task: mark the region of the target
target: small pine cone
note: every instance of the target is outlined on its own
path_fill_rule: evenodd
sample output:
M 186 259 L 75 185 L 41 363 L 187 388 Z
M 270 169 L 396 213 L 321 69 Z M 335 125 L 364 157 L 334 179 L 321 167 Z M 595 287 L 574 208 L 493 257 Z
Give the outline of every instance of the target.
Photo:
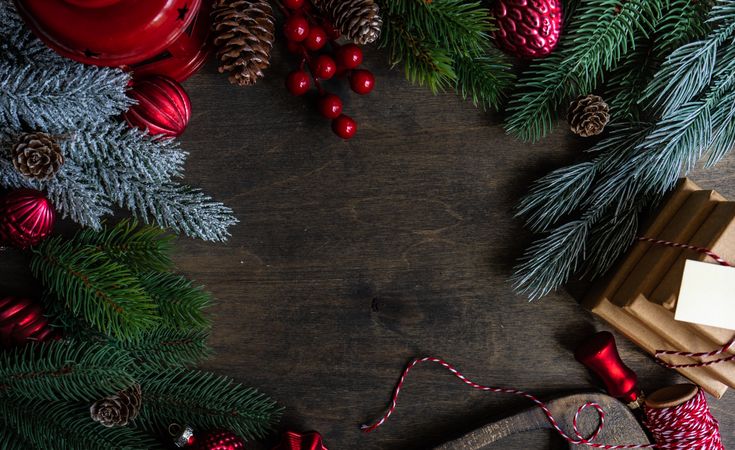
M 142 403 L 142 394 L 140 385 L 136 384 L 127 389 L 97 401 L 90 408 L 90 414 L 92 419 L 106 427 L 124 426 L 137 417 L 139 413 Z
M 212 12 L 214 32 L 214 44 L 217 49 L 217 55 L 220 73 L 229 72 L 229 78 L 230 82 L 241 86 L 252 85 L 260 78 L 264 77 L 263 70 L 269 67 L 271 51 L 275 37 L 275 22 L 271 5 L 267 0 L 216 0 Z
M 605 101 L 599 96 L 590 94 L 586 96 L 580 96 L 571 103 L 568 114 L 568 121 L 572 132 L 582 137 L 590 137 L 601 133 L 609 121 L 610 117 L 609 107 Z
M 60 147 L 52 135 L 40 132 L 26 133 L 21 135 L 18 141 L 12 148 L 12 162 L 17 171 L 26 177 L 38 180 L 46 180 L 54 176 L 64 162 L 64 158 Z
M 346 38 L 358 44 L 363 45 L 371 43 L 377 40 L 380 36 L 382 24 L 382 20 L 379 14 L 379 7 L 374 0 L 313 0 L 314 5 L 321 11 Z

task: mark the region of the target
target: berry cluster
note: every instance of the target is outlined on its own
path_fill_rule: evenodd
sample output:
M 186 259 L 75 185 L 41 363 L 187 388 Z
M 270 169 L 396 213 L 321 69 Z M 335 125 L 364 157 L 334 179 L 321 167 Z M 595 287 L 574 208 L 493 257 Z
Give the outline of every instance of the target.
M 342 113 L 344 104 L 338 95 L 327 92 L 319 82 L 329 80 L 336 76 L 347 76 L 352 90 L 358 94 L 363 95 L 370 93 L 374 89 L 375 77 L 369 70 L 358 69 L 363 59 L 363 52 L 357 45 L 350 43 L 341 45 L 336 42 L 340 33 L 325 19 L 317 17 L 311 4 L 306 0 L 282 0 L 283 10 L 287 17 L 283 27 L 283 32 L 288 42 L 288 51 L 300 57 L 300 68 L 291 72 L 286 79 L 286 87 L 291 94 L 301 96 L 308 92 L 313 82 L 319 94 L 318 109 L 321 115 L 332 120 L 332 131 L 343 139 L 349 139 L 356 133 L 357 125 L 354 119 Z M 323 52 L 328 43 L 331 51 Z

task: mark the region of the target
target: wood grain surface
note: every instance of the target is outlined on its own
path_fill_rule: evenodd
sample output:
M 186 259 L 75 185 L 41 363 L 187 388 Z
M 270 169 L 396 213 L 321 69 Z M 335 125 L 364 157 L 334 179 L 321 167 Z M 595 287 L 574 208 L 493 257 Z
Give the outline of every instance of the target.
M 211 64 L 185 84 L 193 104 L 193 118 L 182 140 L 190 154 L 185 179 L 232 206 L 240 221 L 226 245 L 179 238 L 176 260 L 180 271 L 208 287 L 218 300 L 213 310 L 217 322 L 210 341 L 217 353 L 204 367 L 235 377 L 277 398 L 287 410 L 279 429 L 319 430 L 329 449 L 428 449 L 485 424 L 528 408 L 525 399 L 472 391 L 438 367 L 417 367 L 408 379 L 397 411 L 381 429 L 364 436 L 357 426 L 380 416 L 403 366 L 414 356 L 435 355 L 451 362 L 480 383 L 525 389 L 545 398 L 594 389 L 594 380 L 572 357 L 572 349 L 594 330 L 604 328 L 565 291 L 532 303 L 514 294 L 507 281 L 515 259 L 531 239 L 511 210 L 534 178 L 578 158 L 585 143 L 569 135 L 561 123 L 553 134 L 538 144 L 522 143 L 504 134 L 501 118 L 479 110 L 451 93 L 435 96 L 423 88 L 411 86 L 398 69 L 389 70 L 382 52 L 368 49 L 365 65 L 377 74 L 377 88 L 365 98 L 328 83 L 345 101 L 345 112 L 358 120 L 359 134 L 348 143 L 337 139 L 306 99 L 289 96 L 282 81 L 294 64 L 279 50 L 265 80 L 250 88 L 233 87 Z M 644 389 L 649 390 L 682 381 L 674 372 L 663 369 L 622 337 L 618 339 L 623 359 L 639 374 Z M 11 249 L 0 258 L 0 289 L 16 293 L 34 291 L 25 256 Z M 730 157 L 715 169 L 695 174 L 696 183 L 735 199 L 735 163 Z M 506 439 L 496 447 L 511 450 L 566 448 L 550 431 L 539 431 Z M 735 446 L 735 393 L 728 392 L 722 400 L 711 402 L 727 446 Z

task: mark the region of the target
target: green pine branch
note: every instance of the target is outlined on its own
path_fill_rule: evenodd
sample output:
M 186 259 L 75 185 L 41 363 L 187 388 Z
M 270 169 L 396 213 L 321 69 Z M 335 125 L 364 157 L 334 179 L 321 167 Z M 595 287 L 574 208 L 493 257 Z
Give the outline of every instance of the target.
M 22 448 L 26 450 L 34 448 L 48 450 L 61 450 L 110 449 L 123 450 L 158 449 L 162 447 L 152 435 L 128 426 L 124 427 L 105 427 L 90 419 L 89 404 L 64 402 L 22 401 L 10 401 L 0 398 L 0 423 L 28 444 Z M 0 449 L 12 449 L 19 448 L 4 442 L 0 444 Z
M 108 258 L 106 254 L 89 245 L 82 245 L 74 239 L 65 241 L 60 235 L 45 241 L 33 250 L 31 269 L 35 277 L 40 280 L 48 292 L 61 299 L 74 316 L 81 317 L 89 324 L 102 333 L 122 339 L 131 338 L 156 325 L 159 320 L 156 306 L 147 294 L 135 274 L 125 266 Z
M 140 274 L 141 285 L 156 305 L 164 326 L 174 329 L 189 330 L 199 330 L 207 329 L 211 326 L 209 318 L 205 316 L 205 310 L 211 306 L 211 295 L 201 287 L 194 286 L 193 282 L 184 277 L 173 273 L 149 272 Z
M 204 360 L 211 352 L 206 343 L 208 333 L 203 330 L 174 330 L 166 328 L 159 328 L 130 341 L 123 341 L 112 343 L 129 354 L 140 364 L 144 364 L 150 367 L 157 366 L 163 367 L 174 366 L 193 366 Z
M 160 271 L 166 271 L 171 269 L 173 265 L 170 256 L 173 246 L 173 236 L 165 233 L 165 231 L 155 226 L 140 226 L 136 220 L 122 220 L 112 227 L 105 228 L 102 232 L 88 229 L 82 231 L 74 238 L 79 245 L 89 245 L 104 253 L 112 260 L 131 269 L 136 272 Z
M 579 7 L 559 45 L 559 49 L 547 57 L 531 64 L 525 76 L 520 78 L 516 92 L 512 96 L 507 110 L 509 115 L 506 124 L 507 131 L 523 140 L 536 141 L 546 135 L 554 125 L 558 108 L 578 95 L 591 93 L 597 86 L 604 72 L 613 69 L 634 46 L 637 32 L 649 35 L 669 0 L 631 0 L 622 3 L 618 0 L 590 0 Z
M 165 429 L 172 421 L 189 424 L 196 428 L 205 429 L 228 429 L 248 440 L 262 438 L 271 430 L 281 413 L 281 409 L 268 397 L 254 389 L 245 387 L 228 378 L 210 373 L 183 369 L 172 369 L 161 372 L 142 366 L 138 376 L 145 398 L 140 415 L 141 426 Z
M 92 401 L 131 386 L 134 382 L 131 372 L 133 360 L 129 355 L 108 346 L 90 342 L 54 341 L 55 342 L 26 345 L 0 354 L 0 398 L 58 401 Z
M 498 109 L 515 78 L 507 58 L 492 48 L 489 33 L 493 30 L 489 11 L 478 2 L 467 2 L 459 0 L 437 0 L 430 2 L 415 0 L 396 2 L 384 0 L 379 2 L 384 21 L 380 46 L 388 49 L 390 63 L 394 66 L 402 62 L 408 80 L 421 86 L 428 86 L 435 94 L 452 88 L 465 98 L 471 98 L 476 106 Z

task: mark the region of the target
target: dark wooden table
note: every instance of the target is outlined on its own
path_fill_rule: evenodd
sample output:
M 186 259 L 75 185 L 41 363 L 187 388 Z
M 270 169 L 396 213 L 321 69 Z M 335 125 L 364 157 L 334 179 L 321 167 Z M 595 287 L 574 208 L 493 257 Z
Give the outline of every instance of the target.
M 528 402 L 507 396 L 472 391 L 438 367 L 418 367 L 406 384 L 398 410 L 384 427 L 366 436 L 357 426 L 382 414 L 401 369 L 413 356 L 434 355 L 446 358 L 481 383 L 518 387 L 548 397 L 595 388 L 589 374 L 572 358 L 571 350 L 595 329 L 606 329 L 564 291 L 532 303 L 514 294 L 507 280 L 514 261 L 530 239 L 511 209 L 533 179 L 578 157 L 581 145 L 561 127 L 541 143 L 529 145 L 505 135 L 499 117 L 475 109 L 472 104 L 450 93 L 438 96 L 406 82 L 400 70 L 388 70 L 381 52 L 371 51 L 365 62 L 377 75 L 377 89 L 366 98 L 344 92 L 345 111 L 359 122 L 358 136 L 347 143 L 337 139 L 306 99 L 291 97 L 283 87 L 283 78 L 293 64 L 277 54 L 267 78 L 251 89 L 230 86 L 211 64 L 185 84 L 193 102 L 193 117 L 182 143 L 191 154 L 185 178 L 233 207 L 240 222 L 228 244 L 212 244 L 180 238 L 176 260 L 180 270 L 208 287 L 218 299 L 212 344 L 217 354 L 204 366 L 235 377 L 266 392 L 287 408 L 280 429 L 319 430 L 330 449 L 425 449 L 528 406 Z M 660 367 L 623 338 L 619 338 L 622 357 L 638 374 L 648 391 L 681 380 L 676 374 Z M 735 165 L 731 158 L 716 169 L 695 175 L 697 183 L 735 199 Z M 711 403 L 728 445 L 735 446 L 735 392 Z M 552 433 L 541 432 L 508 439 L 496 448 L 519 449 L 565 448 Z M 3 286 L 30 279 L 20 257 L 11 255 L 1 261 Z

